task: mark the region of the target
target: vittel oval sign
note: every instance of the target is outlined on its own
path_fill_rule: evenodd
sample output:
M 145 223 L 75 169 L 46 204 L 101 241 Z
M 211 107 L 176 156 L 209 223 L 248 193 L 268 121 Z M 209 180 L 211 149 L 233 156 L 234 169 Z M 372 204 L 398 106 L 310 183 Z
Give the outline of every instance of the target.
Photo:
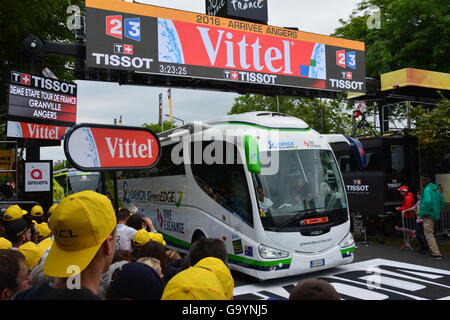
M 89 124 L 81 124 L 72 128 L 67 134 L 64 143 L 64 149 L 67 159 L 71 162 L 73 166 L 81 170 L 87 171 L 102 170 L 129 169 L 143 169 L 150 168 L 156 165 L 160 158 L 161 154 L 161 149 L 159 139 L 155 133 L 149 129 L 138 127 L 133 127 L 113 126 Z

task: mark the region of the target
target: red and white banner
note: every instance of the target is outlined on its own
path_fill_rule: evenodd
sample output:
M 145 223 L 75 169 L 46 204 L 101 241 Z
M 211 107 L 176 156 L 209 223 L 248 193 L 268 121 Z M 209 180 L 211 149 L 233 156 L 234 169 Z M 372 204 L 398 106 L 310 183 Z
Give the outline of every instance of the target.
M 29 123 L 13 121 L 7 121 L 7 136 L 15 138 L 37 139 L 52 140 L 62 140 L 70 127 L 66 127 L 33 123 Z
M 151 168 L 158 163 L 161 153 L 161 149 L 159 139 L 153 131 L 140 127 L 129 127 L 88 124 L 81 124 L 74 127 L 67 133 L 64 144 L 64 150 L 67 158 L 73 166 L 81 170 L 87 171 L 102 170 Z

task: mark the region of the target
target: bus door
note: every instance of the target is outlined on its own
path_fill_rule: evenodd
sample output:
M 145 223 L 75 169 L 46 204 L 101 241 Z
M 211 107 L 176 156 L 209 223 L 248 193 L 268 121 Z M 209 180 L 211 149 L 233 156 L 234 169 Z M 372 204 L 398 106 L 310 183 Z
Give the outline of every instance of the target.
M 192 165 L 191 166 L 194 179 L 200 187 L 208 196 L 214 200 L 216 207 L 219 206 L 221 213 L 217 215 L 217 212 L 210 212 L 210 214 L 215 216 L 224 223 L 230 227 L 231 233 L 222 236 L 228 239 L 237 238 L 236 232 L 247 234 L 253 229 L 253 217 L 248 185 L 242 161 L 240 159 L 236 145 L 228 142 L 220 141 L 213 142 L 203 142 L 201 149 L 197 147 L 197 150 L 203 150 L 203 159 L 200 163 L 194 159 L 191 152 Z M 195 146 L 192 146 L 190 150 L 195 152 Z M 213 159 L 206 159 L 210 156 Z

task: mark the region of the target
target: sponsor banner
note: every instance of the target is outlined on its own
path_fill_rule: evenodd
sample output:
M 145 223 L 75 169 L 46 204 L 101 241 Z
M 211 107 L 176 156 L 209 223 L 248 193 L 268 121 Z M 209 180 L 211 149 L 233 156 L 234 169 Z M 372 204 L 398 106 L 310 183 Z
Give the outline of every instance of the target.
M 91 124 L 81 124 L 74 127 L 68 132 L 64 141 L 64 150 L 67 158 L 73 166 L 81 170 L 86 171 L 128 169 L 147 169 L 156 165 L 160 158 L 161 154 L 161 149 L 159 139 L 150 129 L 139 127 L 112 126 Z
M 41 124 L 12 121 L 7 121 L 7 136 L 14 138 L 39 139 L 50 140 L 63 140 L 66 133 L 71 127 L 67 127 Z
M 364 215 L 373 216 L 385 212 L 385 202 L 384 185 L 385 185 L 383 172 L 379 171 L 364 171 L 363 175 L 361 172 L 349 173 L 343 173 L 344 182 L 346 187 L 346 193 L 348 198 L 349 208 L 351 212 L 359 212 Z
M 9 104 L 23 106 L 27 106 L 36 108 L 40 108 L 46 110 L 52 110 L 65 112 L 72 113 L 76 113 L 77 99 L 76 97 L 57 94 L 47 91 L 40 90 L 28 88 L 22 86 L 10 85 L 9 88 Z
M 277 86 L 323 89 L 335 91 L 346 91 L 365 92 L 365 82 L 364 43 L 252 23 L 133 3 L 96 0 L 87 0 L 87 62 L 89 67 L 134 71 L 177 77 L 185 77 L 220 80 L 226 82 L 231 82 Z
M 8 89 L 8 119 L 26 123 L 30 123 L 65 126 L 70 126 L 76 124 L 77 98 L 77 85 L 72 83 L 66 82 L 51 78 L 15 71 L 11 71 L 10 76 L 10 83 Z M 60 138 L 50 138 L 52 140 L 60 140 Z M 14 134 L 10 137 L 16 137 Z
M 40 89 L 50 91 L 59 94 L 73 96 L 77 96 L 77 85 L 73 83 L 66 82 L 51 78 L 48 78 L 36 75 L 21 72 L 17 71 L 11 71 L 11 76 L 10 83 L 20 85 L 30 88 Z
M 10 104 L 8 110 L 8 115 L 13 116 L 17 116 L 25 118 L 30 118 L 27 120 L 31 121 L 33 120 L 37 122 L 45 122 L 45 120 L 50 120 L 63 122 L 67 122 L 76 123 L 76 114 L 44 109 L 18 106 Z
M 51 190 L 51 173 L 50 175 L 51 167 L 51 162 L 25 162 L 25 192 L 47 192 Z

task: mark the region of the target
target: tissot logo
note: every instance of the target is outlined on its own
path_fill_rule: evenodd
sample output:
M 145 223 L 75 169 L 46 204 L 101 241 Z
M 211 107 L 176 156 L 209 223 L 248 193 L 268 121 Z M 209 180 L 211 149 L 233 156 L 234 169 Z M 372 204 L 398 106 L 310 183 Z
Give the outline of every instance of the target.
M 360 180 L 359 179 L 359 184 L 350 185 L 346 185 L 346 188 L 347 192 L 357 192 L 368 193 L 369 191 L 369 185 L 362 185 Z
M 129 44 L 125 44 L 115 43 L 113 49 L 114 49 L 114 53 L 122 54 L 133 55 L 134 53 L 134 46 Z
M 62 82 L 58 80 L 50 78 L 47 78 L 35 75 L 13 71 L 11 71 L 11 82 L 36 88 L 49 90 L 66 94 L 72 95 L 76 95 L 76 84 L 66 83 L 68 82 Z
M 26 85 L 30 85 L 31 83 L 31 76 L 28 74 L 21 74 L 21 79 L 20 83 Z

